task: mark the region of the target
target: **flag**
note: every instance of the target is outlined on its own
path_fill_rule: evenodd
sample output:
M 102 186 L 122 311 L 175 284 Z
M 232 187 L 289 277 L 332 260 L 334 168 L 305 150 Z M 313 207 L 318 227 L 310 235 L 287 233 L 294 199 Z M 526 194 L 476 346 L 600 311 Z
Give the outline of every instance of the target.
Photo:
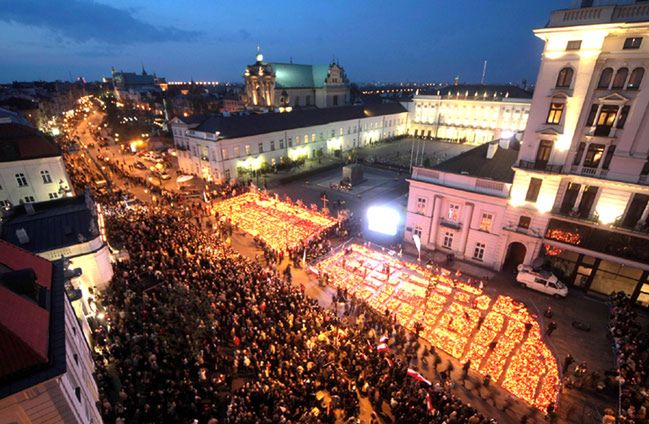
M 306 248 L 304 248 L 302 261 L 304 265 L 306 262 Z
M 386 357 L 384 358 L 390 367 L 394 366 L 393 365 L 393 361 L 392 361 L 388 358 Z
M 413 234 L 413 239 L 419 255 L 421 254 L 421 240 L 418 234 Z
M 425 383 L 429 386 L 433 384 L 422 375 L 418 372 L 410 368 L 408 368 L 407 373 L 407 375 L 421 382 Z
M 433 406 L 432 397 L 431 399 L 430 393 L 427 393 L 425 401 L 426 403 L 427 409 L 432 415 L 435 411 L 435 410 Z
M 389 337 L 388 336 L 384 336 L 379 339 L 380 344 L 381 343 L 387 343 L 389 339 Z
M 382 343 L 378 345 L 377 346 L 376 348 L 378 352 L 382 352 L 389 349 L 388 345 L 386 343 Z

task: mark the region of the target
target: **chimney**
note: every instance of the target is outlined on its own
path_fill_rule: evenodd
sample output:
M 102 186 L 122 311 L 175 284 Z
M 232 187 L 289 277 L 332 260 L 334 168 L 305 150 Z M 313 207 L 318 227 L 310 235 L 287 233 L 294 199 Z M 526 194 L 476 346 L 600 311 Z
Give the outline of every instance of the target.
M 488 145 L 486 157 L 488 159 L 493 159 L 493 158 L 495 154 L 498 149 L 498 142 L 490 142 Z

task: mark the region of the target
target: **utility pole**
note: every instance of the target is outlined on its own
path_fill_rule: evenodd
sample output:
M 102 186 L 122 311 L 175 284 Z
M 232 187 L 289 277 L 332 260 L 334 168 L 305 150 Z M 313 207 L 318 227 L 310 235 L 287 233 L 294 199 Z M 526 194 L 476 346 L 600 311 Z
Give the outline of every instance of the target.
M 484 61 L 482 76 L 481 81 L 481 85 L 484 85 L 485 83 L 487 68 L 487 60 Z

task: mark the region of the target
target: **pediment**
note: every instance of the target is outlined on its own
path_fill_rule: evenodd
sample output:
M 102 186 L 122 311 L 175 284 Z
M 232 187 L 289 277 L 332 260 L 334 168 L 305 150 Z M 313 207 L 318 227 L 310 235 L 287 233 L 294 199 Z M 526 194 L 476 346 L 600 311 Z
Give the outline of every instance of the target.
M 563 134 L 555 128 L 553 127 L 542 127 L 535 131 L 536 133 L 541 135 L 556 136 Z
M 630 99 L 618 93 L 612 93 L 612 94 L 602 97 L 601 96 L 598 100 L 601 102 L 612 103 L 624 103 L 629 101 Z

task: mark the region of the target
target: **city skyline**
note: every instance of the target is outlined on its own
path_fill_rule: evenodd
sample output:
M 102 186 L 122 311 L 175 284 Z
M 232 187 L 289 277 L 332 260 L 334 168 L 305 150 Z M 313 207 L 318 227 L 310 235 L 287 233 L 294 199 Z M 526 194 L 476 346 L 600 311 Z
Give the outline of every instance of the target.
M 451 81 L 456 74 L 464 82 L 480 82 L 484 60 L 488 60 L 487 83 L 535 81 L 543 42 L 532 35 L 532 29 L 544 26 L 551 10 L 572 7 L 571 0 L 553 0 L 540 4 L 514 1 L 490 2 L 467 1 L 462 4 L 444 5 L 440 2 L 410 1 L 407 5 L 384 2 L 284 2 L 280 5 L 259 2 L 227 5 L 198 1 L 181 9 L 169 1 L 157 2 L 155 7 L 142 1 L 115 0 L 103 3 L 74 0 L 65 2 L 29 0 L 8 5 L 0 13 L 5 32 L 0 48 L 6 64 L 0 71 L 0 82 L 39 80 L 67 80 L 81 76 L 90 81 L 109 75 L 112 66 L 119 70 L 140 72 L 142 66 L 170 80 L 211 80 L 241 82 L 244 65 L 252 63 L 259 44 L 267 61 L 303 63 L 327 63 L 336 58 L 354 82 L 435 81 Z

